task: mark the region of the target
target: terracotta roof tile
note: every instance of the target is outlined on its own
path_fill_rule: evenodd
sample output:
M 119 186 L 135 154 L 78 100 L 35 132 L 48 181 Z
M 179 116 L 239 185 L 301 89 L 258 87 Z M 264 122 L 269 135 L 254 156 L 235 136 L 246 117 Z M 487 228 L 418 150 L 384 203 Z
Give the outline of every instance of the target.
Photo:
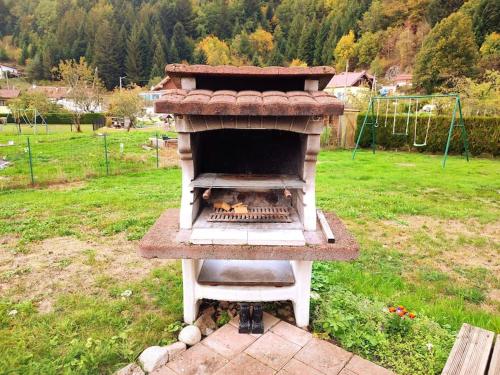
M 18 97 L 20 93 L 20 90 L 18 89 L 0 89 L 0 98 L 5 99 L 13 99 Z
M 337 115 L 343 113 L 343 105 L 336 97 L 324 92 L 314 92 L 298 91 L 286 92 L 274 91 L 260 92 L 247 90 L 238 92 L 229 90 L 212 91 L 208 90 L 194 90 L 190 91 L 180 90 L 167 90 L 166 94 L 154 104 L 157 113 L 166 113 L 200 115 L 234 115 L 257 116 L 299 116 L 322 115 Z
M 269 75 L 274 76 L 278 75 L 283 76 L 310 76 L 314 77 L 325 76 L 333 76 L 335 73 L 335 68 L 327 66 L 305 67 L 281 67 L 273 66 L 267 67 L 245 66 L 236 66 L 222 65 L 218 66 L 200 65 L 170 64 L 165 67 L 166 74 L 171 77 L 184 76 L 209 75 L 242 76 L 256 76 Z

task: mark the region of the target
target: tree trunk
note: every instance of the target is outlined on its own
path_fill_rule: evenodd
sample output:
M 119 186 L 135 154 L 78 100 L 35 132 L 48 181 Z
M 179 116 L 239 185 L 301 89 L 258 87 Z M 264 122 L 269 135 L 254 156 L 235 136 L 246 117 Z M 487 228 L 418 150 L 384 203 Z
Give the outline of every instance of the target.
M 80 119 L 78 116 L 75 120 L 76 131 L 79 133 L 81 133 L 82 132 L 80 123 Z

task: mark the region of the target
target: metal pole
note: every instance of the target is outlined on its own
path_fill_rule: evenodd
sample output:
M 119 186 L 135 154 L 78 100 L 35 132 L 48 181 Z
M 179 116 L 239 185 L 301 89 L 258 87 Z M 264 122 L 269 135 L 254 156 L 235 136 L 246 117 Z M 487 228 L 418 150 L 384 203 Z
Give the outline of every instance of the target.
M 371 114 L 372 120 L 371 125 L 372 143 L 372 150 L 373 154 L 375 154 L 376 144 L 376 138 L 375 131 L 375 127 L 373 122 L 375 117 L 374 114 L 374 106 L 372 103 L 371 110 Z
M 469 161 L 468 139 L 467 132 L 465 127 L 465 123 L 463 118 L 462 109 L 460 98 L 457 98 L 459 111 L 460 121 L 460 125 L 462 128 L 461 136 L 464 144 L 464 148 L 465 152 L 466 160 Z
M 369 106 L 364 118 L 363 123 L 358 136 L 354 151 L 353 150 L 352 159 L 354 159 L 355 158 L 356 152 L 359 146 L 360 141 L 365 127 L 367 123 L 368 113 L 373 111 L 373 97 L 370 101 Z
M 107 142 L 107 138 L 106 133 L 103 134 L 104 140 L 104 147 L 105 155 L 106 171 L 106 175 L 109 175 L 109 163 L 108 159 Z
M 444 157 L 442 163 L 442 167 L 445 168 L 450 143 L 454 126 L 456 115 L 457 110 L 459 103 L 459 97 L 457 96 L 455 103 L 455 105 L 453 111 L 452 118 L 448 134 L 447 141 L 445 149 Z
M 32 185 L 36 184 L 35 183 L 33 169 L 32 155 L 30 141 L 29 137 L 27 137 L 27 141 L 29 160 L 29 164 L 31 180 Z
M 159 168 L 159 145 L 158 132 L 156 132 L 156 167 Z

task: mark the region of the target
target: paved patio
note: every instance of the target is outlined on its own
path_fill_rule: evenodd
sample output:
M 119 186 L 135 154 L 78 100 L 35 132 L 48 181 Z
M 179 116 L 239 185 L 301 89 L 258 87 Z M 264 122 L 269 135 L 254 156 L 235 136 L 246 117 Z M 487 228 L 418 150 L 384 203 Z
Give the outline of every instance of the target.
M 313 338 L 310 333 L 265 313 L 264 315 L 265 331 L 263 335 L 247 335 L 238 333 L 238 317 L 183 353 L 180 357 L 152 373 L 156 375 L 203 375 L 207 374 L 226 375 L 232 374 L 246 375 L 390 375 L 392 372 L 348 352 L 326 341 Z

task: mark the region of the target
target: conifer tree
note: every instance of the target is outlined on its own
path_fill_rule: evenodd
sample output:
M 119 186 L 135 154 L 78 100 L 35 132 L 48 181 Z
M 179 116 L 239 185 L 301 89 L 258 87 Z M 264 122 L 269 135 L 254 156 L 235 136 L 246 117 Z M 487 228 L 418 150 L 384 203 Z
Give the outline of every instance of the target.
M 181 61 L 185 60 L 188 61 L 191 59 L 192 52 L 190 43 L 187 37 L 186 38 L 186 33 L 183 25 L 178 21 L 174 27 L 172 39 L 172 50 L 176 49 L 175 50 L 178 56 L 178 60 Z
M 161 36 L 155 36 L 155 44 L 153 60 L 153 64 L 150 75 L 150 79 L 157 77 L 162 77 L 165 75 L 164 70 L 167 60 L 164 52 L 163 45 L 161 41 Z
M 316 42 L 316 38 L 319 26 L 316 20 L 312 22 L 305 25 L 300 39 L 299 41 L 298 54 L 299 59 L 305 62 L 311 67 L 314 63 Z
M 103 82 L 107 89 L 112 89 L 118 85 L 120 73 L 120 51 L 118 50 L 119 46 L 117 40 L 119 36 L 116 25 L 105 20 L 97 27 L 96 38 L 94 45 L 94 65 L 98 68 L 99 76 L 102 77 Z
M 129 81 L 136 83 L 141 83 L 145 74 L 143 64 L 143 52 L 141 44 L 141 33 L 140 28 L 137 22 L 133 27 L 127 45 L 126 72 Z
M 304 25 L 304 18 L 302 14 L 297 14 L 293 19 L 292 23 L 289 30 L 287 42 L 286 56 L 289 61 L 297 57 L 298 51 L 298 46 Z

